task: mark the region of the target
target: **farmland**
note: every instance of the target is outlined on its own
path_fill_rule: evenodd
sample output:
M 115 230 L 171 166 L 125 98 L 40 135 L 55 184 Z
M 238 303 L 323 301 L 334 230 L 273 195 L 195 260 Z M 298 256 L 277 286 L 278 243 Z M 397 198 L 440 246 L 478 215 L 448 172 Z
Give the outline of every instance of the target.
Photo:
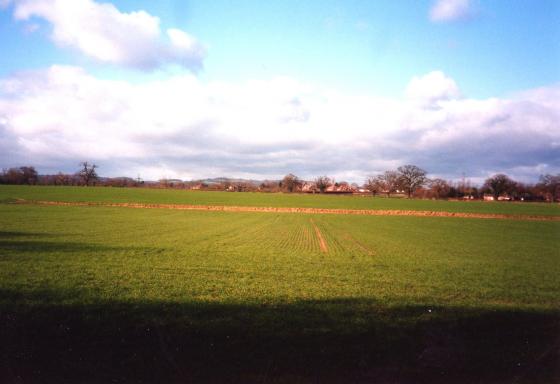
M 492 219 L 331 215 L 264 212 L 210 212 L 92 206 L 48 206 L 14 203 L 15 199 L 56 201 L 111 202 L 363 209 L 399 209 L 560 216 L 559 205 L 423 201 L 362 197 L 168 191 L 140 189 L 16 187 L 0 187 L 0 270 L 1 377 L 3 381 L 40 382 L 341 382 L 555 382 L 559 379 L 560 289 L 560 221 L 496 220 Z
M 0 201 L 14 199 L 78 202 L 121 203 L 195 204 L 204 205 L 283 207 L 290 207 L 340 209 L 421 210 L 457 212 L 510 214 L 539 215 L 553 215 L 560 216 L 560 205 L 544 203 L 490 203 L 478 201 L 472 202 L 425 200 L 412 200 L 396 198 L 373 198 L 369 196 L 360 196 L 266 193 L 240 193 L 174 190 L 158 189 L 134 188 L 105 188 L 59 187 L 54 186 L 42 187 L 16 186 L 4 185 L 0 187 Z

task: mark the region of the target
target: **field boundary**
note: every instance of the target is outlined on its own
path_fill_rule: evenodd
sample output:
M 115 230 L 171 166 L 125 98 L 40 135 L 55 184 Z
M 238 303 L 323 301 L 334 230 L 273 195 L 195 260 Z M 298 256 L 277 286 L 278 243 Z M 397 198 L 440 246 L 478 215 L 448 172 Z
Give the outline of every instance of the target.
M 104 207 L 116 207 L 146 209 L 161 209 L 184 210 L 207 211 L 244 212 L 300 213 L 307 214 L 327 214 L 350 215 L 383 216 L 406 216 L 429 217 L 449 217 L 483 219 L 501 219 L 535 221 L 560 221 L 560 216 L 532 215 L 496 214 L 436 211 L 394 210 L 368 210 L 346 209 L 312 208 L 278 207 L 205 205 L 171 204 L 137 203 L 115 203 L 93 202 L 70 202 L 15 199 L 14 204 L 58 206 Z

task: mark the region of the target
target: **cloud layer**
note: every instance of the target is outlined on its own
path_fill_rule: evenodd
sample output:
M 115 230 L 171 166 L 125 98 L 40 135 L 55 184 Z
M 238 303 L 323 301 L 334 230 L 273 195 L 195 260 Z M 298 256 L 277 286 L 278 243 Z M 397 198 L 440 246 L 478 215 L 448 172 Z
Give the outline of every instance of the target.
M 436 22 L 449 22 L 467 19 L 473 15 L 473 7 L 472 0 L 436 0 L 430 10 L 429 16 L 431 21 Z
M 90 0 L 3 0 L 4 5 L 13 3 L 13 15 L 16 20 L 29 21 L 33 18 L 41 19 L 49 23 L 52 27 L 51 39 L 60 46 L 71 48 L 98 62 L 140 69 L 153 69 L 168 64 L 175 64 L 196 71 L 201 68 L 206 54 L 205 49 L 194 37 L 179 29 L 168 29 L 164 32 L 160 27 L 160 19 L 144 11 L 125 13 L 119 11 L 114 5 L 107 3 L 100 3 Z
M 275 178 L 292 171 L 305 179 L 324 174 L 360 183 L 368 175 L 408 163 L 413 163 L 425 168 L 432 174 L 448 178 L 459 178 L 463 172 L 476 182 L 495 172 L 505 172 L 524 180 L 533 180 L 542 172 L 560 173 L 560 85 L 531 90 L 507 98 L 478 100 L 462 98 L 455 82 L 440 71 L 413 78 L 400 99 L 348 95 L 307 85 L 288 78 L 277 78 L 240 84 L 226 83 L 204 83 L 190 74 L 141 84 L 98 79 L 78 67 L 54 66 L 46 70 L 20 73 L 0 81 L 0 162 L 1 166 L 34 165 L 44 172 L 74 171 L 78 162 L 84 160 L 96 161 L 103 175 L 138 175 L 151 180 L 166 177 L 192 178 L 220 176 Z

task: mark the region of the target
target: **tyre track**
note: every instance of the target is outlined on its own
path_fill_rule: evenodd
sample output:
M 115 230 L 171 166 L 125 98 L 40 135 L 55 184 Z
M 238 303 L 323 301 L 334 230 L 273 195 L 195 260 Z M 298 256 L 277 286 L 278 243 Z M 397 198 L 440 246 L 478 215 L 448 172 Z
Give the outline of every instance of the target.
M 326 242 L 322 235 L 321 231 L 315 223 L 313 219 L 311 217 L 310 221 L 314 228 L 316 234 L 319 241 L 320 248 L 323 253 L 328 253 L 328 247 Z

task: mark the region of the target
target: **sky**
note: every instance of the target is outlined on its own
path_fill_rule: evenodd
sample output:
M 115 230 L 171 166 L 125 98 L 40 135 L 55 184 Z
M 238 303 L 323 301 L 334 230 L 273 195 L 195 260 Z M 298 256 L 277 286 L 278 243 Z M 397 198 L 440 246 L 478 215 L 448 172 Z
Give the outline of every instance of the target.
M 0 0 L 0 168 L 32 164 L 42 173 L 75 172 L 81 160 L 95 162 L 103 176 L 139 176 L 150 181 L 165 178 L 193 179 L 223 176 L 273 180 L 291 172 L 307 180 L 323 174 L 339 180 L 362 183 L 366 177 L 409 163 L 428 170 L 429 176 L 455 180 L 465 177 L 477 183 L 496 173 L 506 173 L 520 181 L 535 182 L 542 173 L 560 174 L 560 1 L 539 0 L 309 1 L 187 1 Z

